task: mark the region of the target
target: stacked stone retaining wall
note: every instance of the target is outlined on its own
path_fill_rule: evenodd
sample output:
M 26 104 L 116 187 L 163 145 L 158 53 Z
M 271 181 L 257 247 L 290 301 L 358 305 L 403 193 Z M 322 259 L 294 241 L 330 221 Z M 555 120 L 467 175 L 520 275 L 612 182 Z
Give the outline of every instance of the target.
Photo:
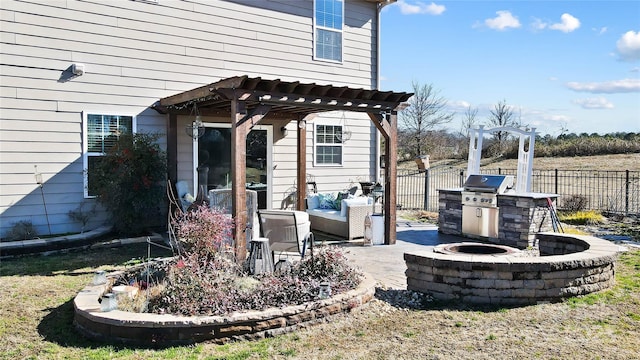
M 87 337 L 102 341 L 141 345 L 162 346 L 189 344 L 209 340 L 221 343 L 232 340 L 265 338 L 288 332 L 312 324 L 324 321 L 329 317 L 336 314 L 350 311 L 370 301 L 375 295 L 375 282 L 370 276 L 366 276 L 357 289 L 322 300 L 281 308 L 272 308 L 261 311 L 240 312 L 225 316 L 182 316 L 165 314 L 136 313 L 117 310 L 102 313 L 98 300 L 107 285 L 87 286 L 74 299 L 75 314 L 74 323 L 77 329 Z

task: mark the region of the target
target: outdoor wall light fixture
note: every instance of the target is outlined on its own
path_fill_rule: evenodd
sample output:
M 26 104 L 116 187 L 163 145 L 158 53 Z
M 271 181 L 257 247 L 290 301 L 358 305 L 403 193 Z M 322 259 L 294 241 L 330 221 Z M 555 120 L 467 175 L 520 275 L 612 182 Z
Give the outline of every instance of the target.
M 288 129 L 284 126 L 283 125 L 280 129 L 282 136 L 285 137 L 288 135 Z
M 75 76 L 80 76 L 84 74 L 85 70 L 85 65 L 80 63 L 73 63 L 71 66 L 71 73 Z

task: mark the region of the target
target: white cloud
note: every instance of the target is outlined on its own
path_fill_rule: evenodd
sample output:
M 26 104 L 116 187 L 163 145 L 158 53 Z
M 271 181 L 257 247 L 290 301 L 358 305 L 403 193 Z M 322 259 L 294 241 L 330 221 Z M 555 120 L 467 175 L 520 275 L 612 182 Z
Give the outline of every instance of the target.
M 463 112 L 472 105 L 468 102 L 463 100 L 457 100 L 455 101 L 449 101 L 447 105 L 449 106 L 447 107 L 453 111 L 459 112 Z
M 534 31 L 538 31 L 543 30 L 549 25 L 540 19 L 536 18 L 535 17 L 531 25 Z
M 498 16 L 494 18 L 487 19 L 486 18 L 484 22 L 486 26 L 492 29 L 502 31 L 508 28 L 517 28 L 522 27 L 517 17 L 513 15 L 508 11 L 497 11 L 496 13 Z
M 617 52 L 621 60 L 627 61 L 631 61 L 640 60 L 640 31 L 636 32 L 632 31 L 628 31 L 618 40 L 616 44 L 617 48 Z
M 567 13 L 561 14 L 561 21 L 562 22 L 550 25 L 549 28 L 554 30 L 558 30 L 566 33 L 574 31 L 580 27 L 580 20 Z
M 580 92 L 599 93 L 619 93 L 640 92 L 640 79 L 624 79 L 620 80 L 616 80 L 603 82 L 591 82 L 587 83 L 571 82 L 567 83 L 566 85 L 569 89 Z
M 635 67 L 631 69 L 630 72 L 640 72 L 640 67 Z
M 603 27 L 601 28 L 593 28 L 591 29 L 599 34 L 597 35 L 601 35 L 607 32 L 608 28 L 607 27 Z
M 410 4 L 403 0 L 399 0 L 396 5 L 399 6 L 401 13 L 407 15 L 418 14 L 441 15 L 447 8 L 443 5 L 438 5 L 433 2 L 429 4 L 424 3 L 419 1 L 414 4 Z
M 598 98 L 593 98 L 577 99 L 572 102 L 578 105 L 585 109 L 611 109 L 615 106 L 613 104 L 603 97 L 596 97 Z

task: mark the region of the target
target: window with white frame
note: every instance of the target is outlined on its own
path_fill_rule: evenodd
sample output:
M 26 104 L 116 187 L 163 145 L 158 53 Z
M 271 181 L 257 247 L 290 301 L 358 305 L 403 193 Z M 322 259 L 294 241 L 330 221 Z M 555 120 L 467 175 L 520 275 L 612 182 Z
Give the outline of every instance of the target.
M 134 116 L 122 115 L 112 115 L 93 113 L 84 113 L 84 147 L 83 151 L 84 155 L 84 179 L 85 197 L 91 197 L 95 196 L 95 189 L 93 188 L 89 170 L 98 163 L 108 150 L 116 144 L 120 135 L 127 134 L 132 134 L 135 130 L 136 122 Z
M 342 152 L 343 148 L 341 139 L 342 137 L 342 125 L 327 125 L 317 124 L 315 128 L 315 165 L 342 165 Z
M 344 0 L 314 0 L 314 17 L 315 59 L 329 60 L 338 62 L 342 62 L 343 25 L 344 23 Z

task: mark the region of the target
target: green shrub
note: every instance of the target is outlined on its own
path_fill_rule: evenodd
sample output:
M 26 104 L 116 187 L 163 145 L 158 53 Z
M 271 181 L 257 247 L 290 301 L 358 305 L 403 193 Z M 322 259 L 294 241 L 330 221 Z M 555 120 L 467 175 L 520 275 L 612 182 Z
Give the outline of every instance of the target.
M 89 176 L 92 180 L 91 185 L 92 192 L 97 194 L 98 199 L 110 213 L 115 230 L 124 235 L 136 235 L 143 234 L 149 227 L 161 224 L 165 198 L 166 158 L 165 154 L 160 148 L 156 141 L 160 135 L 139 133 L 131 135 L 121 135 L 115 145 L 89 170 Z

